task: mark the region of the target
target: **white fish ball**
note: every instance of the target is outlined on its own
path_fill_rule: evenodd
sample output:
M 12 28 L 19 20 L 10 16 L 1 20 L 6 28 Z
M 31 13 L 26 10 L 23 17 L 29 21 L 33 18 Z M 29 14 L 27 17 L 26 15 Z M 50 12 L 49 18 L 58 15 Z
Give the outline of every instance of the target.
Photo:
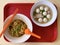
M 47 18 L 50 19 L 51 17 L 51 15 L 49 14 L 47 14 Z
M 44 17 L 43 22 L 47 22 L 48 21 L 46 17 L 45 19 Z
M 38 22 L 42 22 L 42 18 L 40 18 L 39 17 Z
M 40 10 L 43 10 L 45 8 L 42 6 L 40 6 Z
M 43 12 L 43 15 L 46 16 L 47 14 L 47 12 Z
M 44 10 L 47 11 L 50 9 L 47 7 L 45 7 Z
M 38 7 L 36 10 L 36 13 L 39 13 L 40 11 Z

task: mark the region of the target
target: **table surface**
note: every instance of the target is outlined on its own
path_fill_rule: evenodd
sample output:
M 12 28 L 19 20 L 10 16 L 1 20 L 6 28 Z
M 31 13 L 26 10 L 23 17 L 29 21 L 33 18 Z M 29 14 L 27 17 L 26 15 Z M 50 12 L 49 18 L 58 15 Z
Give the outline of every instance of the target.
M 60 23 L 59 18 L 60 20 L 60 14 L 59 16 L 60 12 L 60 7 L 59 3 L 60 5 L 60 0 L 48 0 L 52 2 L 57 6 L 58 10 L 58 22 L 57 20 L 58 23 L 58 36 L 56 41 L 54 42 L 41 42 L 35 43 L 37 42 L 33 43 L 22 43 L 16 44 L 7 42 L 3 39 L 3 35 L 0 39 L 0 45 L 59 45 L 60 43 L 60 34 L 59 36 L 60 32 L 60 28 L 59 27 L 60 27 Z M 23 0 L 3 0 L 5 1 L 1 0 L 0 1 L 0 33 L 2 31 L 3 23 L 3 19 L 4 15 L 3 17 L 4 13 L 4 6 L 9 3 L 34 3 L 38 1 L 39 0 L 25 0 L 27 1 Z

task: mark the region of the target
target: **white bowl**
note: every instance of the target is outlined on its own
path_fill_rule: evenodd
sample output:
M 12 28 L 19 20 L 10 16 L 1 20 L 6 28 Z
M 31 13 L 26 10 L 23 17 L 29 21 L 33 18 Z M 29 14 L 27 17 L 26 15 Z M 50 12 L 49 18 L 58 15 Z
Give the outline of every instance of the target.
M 51 1 L 42 0 L 44 1 L 39 1 L 34 4 L 31 9 L 30 13 L 32 21 L 37 25 L 43 27 L 49 26 L 54 23 L 57 17 L 57 10 L 53 3 L 49 2 Z M 32 17 L 34 9 L 39 5 L 43 5 L 41 4 L 48 5 L 46 6 L 50 7 L 51 11 L 52 9 L 52 15 L 53 13 L 52 18 L 48 23 L 44 24 L 37 23 L 33 18 L 33 15 Z
M 4 34 L 4 35 L 10 42 L 15 43 L 20 43 L 24 42 L 29 39 L 31 35 L 28 35 L 24 34 L 23 36 L 19 37 L 13 37 L 8 33 L 8 29 L 7 29 Z M 30 30 L 32 33 L 32 24 L 28 17 L 24 16 L 26 15 L 21 14 L 17 14 L 14 18 L 13 20 L 18 19 L 19 19 L 26 23 L 27 26 Z M 11 15 L 7 17 L 5 21 L 5 25 L 8 19 L 9 21 L 9 18 L 13 15 Z

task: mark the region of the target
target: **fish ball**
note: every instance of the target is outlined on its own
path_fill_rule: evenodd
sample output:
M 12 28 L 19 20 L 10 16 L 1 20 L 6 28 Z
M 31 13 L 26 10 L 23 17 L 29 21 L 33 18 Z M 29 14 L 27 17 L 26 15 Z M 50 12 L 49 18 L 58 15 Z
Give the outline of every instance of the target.
M 47 7 L 45 7 L 44 10 L 47 11 L 50 9 Z
M 51 15 L 49 14 L 47 14 L 47 18 L 50 19 L 51 17 Z
M 47 12 L 43 12 L 43 15 L 46 16 L 47 14 Z
M 38 22 L 42 22 L 42 18 L 40 18 L 39 17 Z
M 36 13 L 39 13 L 40 11 L 38 7 L 36 10 Z
M 46 17 L 45 19 L 44 17 L 43 22 L 47 22 L 48 21 Z
M 40 10 L 43 10 L 45 8 L 42 6 L 40 6 Z

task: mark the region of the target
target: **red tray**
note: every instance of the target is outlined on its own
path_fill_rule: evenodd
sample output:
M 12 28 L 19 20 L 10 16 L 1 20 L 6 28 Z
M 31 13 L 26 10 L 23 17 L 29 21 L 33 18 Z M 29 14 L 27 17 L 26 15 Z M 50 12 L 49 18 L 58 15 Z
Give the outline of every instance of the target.
M 35 24 L 32 22 L 33 25 L 33 32 L 41 36 L 43 37 L 40 39 L 35 38 L 31 36 L 26 42 L 52 42 L 56 40 L 57 36 L 57 19 L 51 26 L 45 27 L 40 27 Z M 34 3 L 9 3 L 11 4 L 7 4 L 4 8 L 4 20 L 10 15 L 13 13 L 16 8 L 20 8 L 19 9 L 18 13 L 20 13 L 24 14 L 32 21 L 30 15 L 30 11 L 33 4 Z M 4 38 L 6 41 L 8 40 L 4 37 Z

